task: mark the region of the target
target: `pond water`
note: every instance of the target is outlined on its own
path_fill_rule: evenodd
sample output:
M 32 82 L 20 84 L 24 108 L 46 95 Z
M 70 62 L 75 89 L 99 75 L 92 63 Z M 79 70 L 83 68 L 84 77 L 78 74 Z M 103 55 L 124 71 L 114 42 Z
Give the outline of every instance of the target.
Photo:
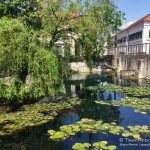
M 99 91 L 99 90 L 96 92 L 97 100 L 106 100 L 104 101 L 109 100 L 107 101 L 116 100 L 120 100 L 125 97 L 125 94 L 122 92 L 118 92 L 110 90 L 103 91 Z
M 91 143 L 102 140 L 105 140 L 109 142 L 109 144 L 116 145 L 118 150 L 150 150 L 150 136 L 143 135 L 142 139 L 147 139 L 147 142 L 141 141 L 143 142 L 135 141 L 131 138 L 130 139 L 124 138 L 119 135 L 115 135 L 108 133 L 99 132 L 95 133 L 88 133 L 86 132 L 82 133 L 78 133 L 75 135 L 70 137 L 65 140 L 59 142 L 55 142 L 50 139 L 47 133 L 49 129 L 59 130 L 59 127 L 63 125 L 67 125 L 75 123 L 83 118 L 90 118 L 96 120 L 102 120 L 107 123 L 116 122 L 116 124 L 125 127 L 129 125 L 146 125 L 150 126 L 150 114 L 143 114 L 139 112 L 135 112 L 133 107 L 121 106 L 113 106 L 96 104 L 94 101 L 102 100 L 107 101 L 116 100 L 118 101 L 125 97 L 125 94 L 121 92 L 117 92 L 109 90 L 103 91 L 102 92 L 98 91 L 96 93 L 93 97 L 88 93 L 82 90 L 82 87 L 87 86 L 96 85 L 107 82 L 114 83 L 114 80 L 110 77 L 102 77 L 95 75 L 93 79 L 90 75 L 87 79 L 80 77 L 80 80 L 70 80 L 66 85 L 69 95 L 74 96 L 80 96 L 83 100 L 80 106 L 71 109 L 65 110 L 60 114 L 51 122 L 47 123 L 47 124 L 37 128 L 31 132 L 24 132 L 17 135 L 17 137 L 6 137 L 0 140 L 0 150 L 72 150 L 72 145 L 78 142 L 83 143 L 87 142 Z M 141 144 L 148 144 L 145 146 L 138 146 Z

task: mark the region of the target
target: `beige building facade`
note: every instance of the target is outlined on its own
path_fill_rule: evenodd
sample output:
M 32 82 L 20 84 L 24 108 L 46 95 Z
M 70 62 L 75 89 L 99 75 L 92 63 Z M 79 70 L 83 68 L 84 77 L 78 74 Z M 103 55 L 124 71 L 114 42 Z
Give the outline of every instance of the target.
M 114 47 L 108 50 L 108 55 L 113 55 L 114 57 L 113 61 L 113 65 L 116 69 L 117 67 L 117 72 L 123 74 L 129 73 L 129 75 L 135 75 L 139 78 L 149 78 L 150 80 L 150 14 L 133 23 L 128 26 L 119 32 L 114 36 Z

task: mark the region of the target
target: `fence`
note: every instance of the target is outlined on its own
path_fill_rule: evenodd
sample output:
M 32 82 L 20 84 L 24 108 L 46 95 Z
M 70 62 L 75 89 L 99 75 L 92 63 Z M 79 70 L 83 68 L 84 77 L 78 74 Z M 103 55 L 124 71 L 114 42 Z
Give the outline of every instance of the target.
M 146 43 L 144 44 L 140 44 L 125 46 L 117 47 L 113 47 L 109 49 L 108 50 L 108 55 L 150 55 L 150 43 Z

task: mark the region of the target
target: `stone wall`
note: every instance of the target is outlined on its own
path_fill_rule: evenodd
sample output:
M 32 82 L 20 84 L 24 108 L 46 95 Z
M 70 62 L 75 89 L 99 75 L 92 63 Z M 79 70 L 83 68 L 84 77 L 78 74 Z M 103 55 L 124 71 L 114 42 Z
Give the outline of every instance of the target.
M 90 73 L 90 69 L 88 67 L 86 63 L 87 62 L 73 62 L 69 64 L 71 70 L 76 72 L 85 73 Z M 101 67 L 99 66 L 100 67 L 92 68 L 92 71 L 91 72 L 94 73 L 100 73 L 101 71 Z
M 120 73 L 124 74 L 135 75 L 139 78 L 146 78 L 150 79 L 150 56 L 148 55 L 144 56 L 119 56 L 114 57 L 113 65 L 117 68 L 117 72 Z

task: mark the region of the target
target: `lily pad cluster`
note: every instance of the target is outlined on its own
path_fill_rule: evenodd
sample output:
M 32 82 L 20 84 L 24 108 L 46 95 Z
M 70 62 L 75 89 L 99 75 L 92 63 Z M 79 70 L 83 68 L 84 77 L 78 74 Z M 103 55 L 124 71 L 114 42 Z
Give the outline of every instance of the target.
M 150 99 L 148 98 L 142 98 L 142 99 L 131 97 L 129 98 L 127 97 L 125 98 L 120 101 L 114 101 L 116 100 L 110 101 L 95 101 L 96 103 L 104 105 L 108 105 L 119 106 L 130 106 L 136 108 L 136 110 L 134 111 L 138 112 L 142 112 L 140 113 L 145 114 L 150 113 Z
M 75 143 L 72 147 L 72 149 L 77 150 L 87 150 L 91 148 L 95 150 L 98 149 L 104 150 L 102 149 L 107 150 L 105 149 L 110 150 L 116 150 L 116 146 L 112 145 L 108 145 L 108 142 L 106 141 L 98 141 L 100 142 L 96 142 L 92 144 L 88 143 Z
M 58 103 L 51 103 L 53 102 L 45 103 L 39 103 L 22 106 L 18 111 L 14 112 L 10 112 L 0 114 L 0 136 L 7 135 L 11 134 L 12 133 L 23 129 L 27 127 L 38 126 L 48 122 L 51 120 L 55 119 L 54 118 L 61 110 L 71 108 L 80 103 L 80 100 L 76 98 L 72 98 L 65 101 L 61 101 Z
M 128 126 L 129 131 L 126 130 L 122 135 L 124 137 L 128 137 L 132 136 L 136 139 L 140 139 L 140 134 L 138 133 L 145 133 L 145 134 L 150 132 L 150 128 L 147 126 L 141 126 L 138 125 L 134 126 Z
M 96 90 L 103 91 L 110 90 L 118 92 L 123 92 L 127 94 L 128 95 L 132 95 L 133 97 L 136 96 L 134 97 L 138 96 L 136 97 L 141 96 L 149 96 L 150 94 L 150 88 L 149 86 L 145 86 L 141 87 L 143 86 L 133 87 L 124 87 L 113 84 L 105 84 L 107 85 L 93 86 L 87 87 L 84 89 L 91 91 L 98 91 Z
M 91 144 L 89 143 L 75 143 L 72 147 L 72 149 L 77 150 L 88 150 L 91 146 Z
M 128 136 L 132 137 L 136 139 L 139 139 L 143 133 L 145 134 L 150 132 L 150 128 L 147 126 L 128 126 L 127 128 L 120 126 L 116 125 L 116 123 L 115 122 L 109 123 L 104 123 L 102 120 L 96 121 L 92 119 L 83 118 L 83 119 L 78 122 L 74 124 L 61 126 L 60 129 L 60 131 L 50 130 L 48 132 L 50 135 L 50 139 L 55 140 L 60 140 L 68 138 L 70 136 L 72 136 L 79 132 L 90 132 L 95 133 L 99 131 L 103 132 L 104 133 L 110 133 L 116 135 L 120 135 L 124 137 L 128 137 Z

